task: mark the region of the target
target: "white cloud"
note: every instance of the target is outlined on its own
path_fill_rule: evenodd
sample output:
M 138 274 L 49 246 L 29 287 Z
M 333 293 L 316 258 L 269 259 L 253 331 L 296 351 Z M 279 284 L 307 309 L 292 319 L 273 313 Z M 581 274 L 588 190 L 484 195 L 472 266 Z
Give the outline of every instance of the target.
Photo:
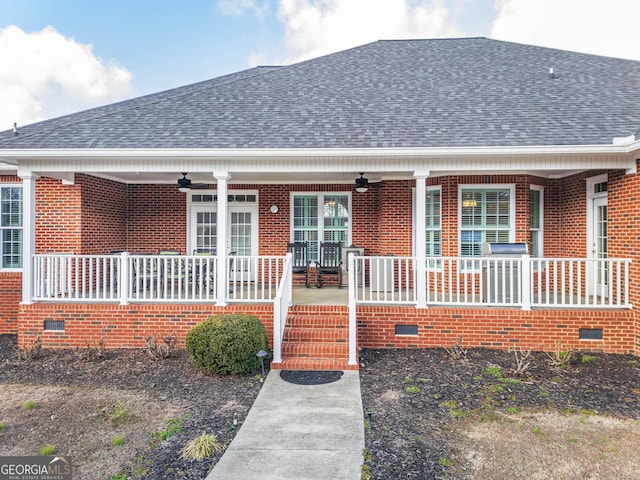
M 218 0 L 218 7 L 222 13 L 229 15 L 240 16 L 246 11 L 252 12 L 259 17 L 264 16 L 270 7 L 267 2 L 260 3 L 253 0 Z
M 490 34 L 492 38 L 602 55 L 640 60 L 640 45 L 637 39 L 638 23 L 640 16 L 640 2 L 633 0 L 496 0 L 495 5 L 497 15 Z
M 278 17 L 285 25 L 286 41 L 291 57 L 280 63 L 287 63 L 315 57 L 381 39 L 430 38 L 460 36 L 460 32 L 451 22 L 448 11 L 443 1 L 437 0 L 428 1 L 420 0 L 280 0 L 279 5 Z
M 38 32 L 28 33 L 15 26 L 10 26 L 0 30 L 0 130 L 9 129 L 15 121 L 20 125 L 75 111 L 109 101 L 122 98 L 131 91 L 132 74 L 124 68 L 113 63 L 105 62 L 95 56 L 90 45 L 81 44 L 70 38 L 65 37 L 50 26 Z

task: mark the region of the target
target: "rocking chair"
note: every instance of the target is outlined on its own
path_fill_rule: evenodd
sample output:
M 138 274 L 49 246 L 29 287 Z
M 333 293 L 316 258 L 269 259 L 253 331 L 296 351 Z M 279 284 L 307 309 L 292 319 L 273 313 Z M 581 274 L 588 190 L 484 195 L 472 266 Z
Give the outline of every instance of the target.
M 305 274 L 305 284 L 306 288 L 310 288 L 310 260 L 308 260 L 308 246 L 307 242 L 288 242 L 287 249 L 292 255 L 292 274 Z
M 341 243 L 321 242 L 319 254 L 319 259 L 316 263 L 316 272 L 315 283 L 317 288 L 322 288 L 324 282 L 323 275 L 337 275 L 337 280 L 338 288 L 342 288 L 342 268 L 341 247 Z

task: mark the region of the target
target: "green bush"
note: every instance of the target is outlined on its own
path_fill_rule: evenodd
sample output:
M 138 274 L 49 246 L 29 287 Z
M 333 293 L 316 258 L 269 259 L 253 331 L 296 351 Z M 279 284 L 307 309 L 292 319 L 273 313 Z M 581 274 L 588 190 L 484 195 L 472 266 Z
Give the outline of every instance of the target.
M 206 374 L 229 374 L 250 373 L 260 368 L 260 360 L 256 355 L 259 350 L 267 350 L 268 346 L 266 329 L 256 317 L 244 314 L 222 314 L 207 318 L 188 332 L 185 343 L 187 351 L 197 368 Z

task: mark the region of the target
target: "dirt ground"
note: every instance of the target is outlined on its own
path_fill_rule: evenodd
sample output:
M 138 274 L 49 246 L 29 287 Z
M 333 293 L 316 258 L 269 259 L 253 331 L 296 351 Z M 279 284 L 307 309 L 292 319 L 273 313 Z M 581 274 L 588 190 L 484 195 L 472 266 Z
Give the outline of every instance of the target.
M 363 350 L 360 356 L 366 444 L 363 479 L 600 479 L 636 479 L 640 466 L 640 358 L 624 355 L 576 354 L 566 367 L 551 366 L 545 353 L 534 353 L 525 374 L 516 375 L 514 353 L 473 348 L 456 360 L 443 349 L 422 350 Z M 16 361 L 15 336 L 0 336 L 0 455 L 34 455 L 46 444 L 54 445 L 58 454 L 72 456 L 76 480 L 204 478 L 222 454 L 198 461 L 183 461 L 179 455 L 186 442 L 204 432 L 216 434 L 223 444 L 229 443 L 254 402 L 261 385 L 256 375 L 223 377 L 198 374 L 184 350 L 165 360 L 153 361 L 144 350 L 107 350 L 101 358 L 88 359 L 83 351 L 43 351 L 41 359 Z M 176 433 L 163 440 L 160 433 Z M 32 402 L 34 407 L 26 410 L 25 403 Z

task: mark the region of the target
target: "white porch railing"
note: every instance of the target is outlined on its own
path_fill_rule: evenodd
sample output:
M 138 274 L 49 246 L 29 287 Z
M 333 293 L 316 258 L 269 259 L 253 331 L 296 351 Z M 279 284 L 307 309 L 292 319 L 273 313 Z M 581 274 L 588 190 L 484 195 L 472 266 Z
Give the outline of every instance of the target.
M 282 363 L 282 342 L 289 310 L 289 307 L 292 303 L 292 253 L 287 253 L 283 270 L 283 276 L 278 289 L 274 302 L 274 317 L 273 340 L 273 363 Z
M 133 255 L 124 253 L 115 255 L 40 254 L 34 256 L 33 301 L 74 302 L 109 302 L 118 301 L 122 304 L 133 302 L 218 302 L 217 283 L 221 277 L 218 273 L 217 258 L 213 256 L 153 255 Z M 224 258 L 225 272 L 221 280 L 228 283 L 227 297 L 222 300 L 229 302 L 273 302 L 283 275 L 285 256 L 229 256 Z
M 428 305 L 459 306 L 502 306 L 528 308 L 630 308 L 629 291 L 629 270 L 630 260 L 624 259 L 531 258 L 525 256 L 513 258 L 486 257 L 482 258 L 458 257 L 436 257 L 427 259 L 425 277 L 426 301 Z M 416 291 L 416 257 L 365 257 L 355 256 L 354 288 L 350 290 L 357 304 L 417 304 Z

